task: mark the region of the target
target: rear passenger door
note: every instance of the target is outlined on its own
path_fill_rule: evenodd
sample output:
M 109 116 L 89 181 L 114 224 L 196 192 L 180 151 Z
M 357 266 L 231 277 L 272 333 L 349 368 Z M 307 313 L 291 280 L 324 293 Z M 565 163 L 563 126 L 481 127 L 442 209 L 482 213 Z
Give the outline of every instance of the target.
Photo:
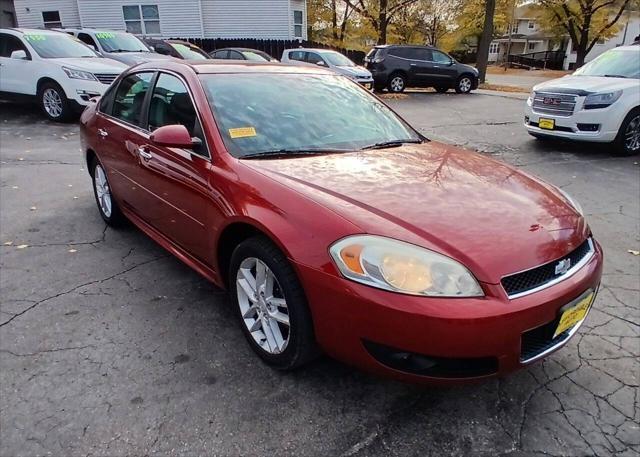
M 178 245 L 202 262 L 212 266 L 213 259 L 206 254 L 215 252 L 210 245 L 212 238 L 205 228 L 209 225 L 209 211 L 213 206 L 209 200 L 210 192 L 208 178 L 211 167 L 210 155 L 200 120 L 185 81 L 173 74 L 159 72 L 150 98 L 147 129 L 151 132 L 163 126 L 179 124 L 184 125 L 198 144 L 191 150 L 154 145 L 151 140 L 141 147 L 141 183 L 153 197 L 153 203 L 147 210 L 154 226 Z

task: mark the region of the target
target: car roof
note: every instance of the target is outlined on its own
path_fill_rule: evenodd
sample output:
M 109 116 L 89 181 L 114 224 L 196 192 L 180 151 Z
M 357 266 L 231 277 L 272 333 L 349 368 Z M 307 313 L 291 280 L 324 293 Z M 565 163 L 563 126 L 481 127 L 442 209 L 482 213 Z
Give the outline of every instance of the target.
M 60 34 L 61 32 L 57 30 L 48 29 L 26 28 L 2 28 L 0 31 L 11 31 L 24 34 L 51 34 L 55 35 L 56 34 Z
M 377 45 L 373 47 L 378 49 L 393 48 L 424 48 L 435 49 L 435 47 L 430 45 L 426 45 L 414 44 L 413 45 L 407 44 L 387 44 L 383 45 Z
M 317 53 L 326 52 L 339 52 L 332 49 L 316 48 L 291 48 L 284 51 L 289 52 L 300 51 L 319 52 Z
M 609 49 L 612 50 L 625 50 L 640 52 L 640 48 L 637 44 L 633 43 L 635 44 L 629 45 L 621 46 Z M 636 42 L 636 43 L 640 43 L 640 42 Z
M 198 74 L 263 74 L 267 73 L 274 74 L 305 74 L 328 75 L 336 75 L 336 73 L 328 69 L 313 66 L 300 66 L 280 63 L 268 62 L 233 60 L 185 60 L 181 61 L 155 61 L 141 64 L 135 67 L 137 71 L 142 70 L 177 70 L 186 67 Z
M 215 49 L 213 52 L 228 50 L 232 50 L 242 52 L 258 52 L 262 53 L 267 54 L 266 52 L 259 50 L 250 48 L 238 47 L 229 47 L 225 48 Z

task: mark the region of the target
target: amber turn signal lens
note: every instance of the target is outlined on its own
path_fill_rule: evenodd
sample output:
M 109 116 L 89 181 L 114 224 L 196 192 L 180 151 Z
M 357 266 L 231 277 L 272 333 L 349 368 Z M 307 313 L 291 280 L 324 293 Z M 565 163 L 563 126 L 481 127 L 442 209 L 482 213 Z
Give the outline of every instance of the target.
M 352 272 L 360 274 L 364 274 L 364 272 L 361 265 L 360 258 L 363 247 L 362 245 L 356 245 L 351 245 L 344 248 L 340 251 L 340 256 L 345 265 L 349 268 Z

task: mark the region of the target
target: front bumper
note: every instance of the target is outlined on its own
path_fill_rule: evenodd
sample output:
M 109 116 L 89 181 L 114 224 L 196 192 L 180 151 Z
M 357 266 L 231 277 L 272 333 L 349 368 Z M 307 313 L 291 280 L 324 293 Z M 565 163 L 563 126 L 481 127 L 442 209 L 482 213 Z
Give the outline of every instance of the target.
M 526 103 L 524 125 L 528 132 L 534 135 L 559 138 L 576 141 L 599 142 L 609 143 L 615 140 L 622 120 L 614 108 L 615 104 L 611 107 L 602 109 L 582 110 L 582 101 L 578 102 L 575 110 L 571 116 L 556 116 L 537 112 L 532 107 L 529 99 Z M 554 129 L 539 128 L 539 122 L 541 118 L 554 120 Z
M 556 321 L 560 308 L 580 297 L 589 289 L 596 291 L 601 277 L 603 260 L 601 248 L 596 242 L 596 252 L 586 265 L 572 276 L 549 288 L 510 301 L 501 286 L 494 284 L 483 284 L 486 296 L 482 298 L 448 299 L 409 296 L 381 290 L 359 284 L 337 277 L 331 273 L 295 264 L 305 288 L 313 317 L 317 341 L 326 353 L 338 359 L 354 365 L 364 370 L 406 381 L 422 383 L 444 383 L 459 382 L 505 374 L 526 366 L 528 361 L 522 362 L 522 348 L 523 334 Z M 444 374 L 421 375 L 389 362 L 384 351 L 417 355 L 439 362 L 452 369 Z M 566 337 L 561 343 L 547 349 L 545 356 L 564 345 L 570 339 Z
M 88 105 L 91 98 L 103 95 L 109 86 L 108 84 L 104 84 L 98 81 L 70 79 L 64 83 L 63 88 L 68 99 L 73 101 L 83 107 Z
M 373 89 L 374 83 L 374 82 L 373 78 L 363 78 L 361 79 L 356 79 L 356 82 L 361 85 L 370 90 Z

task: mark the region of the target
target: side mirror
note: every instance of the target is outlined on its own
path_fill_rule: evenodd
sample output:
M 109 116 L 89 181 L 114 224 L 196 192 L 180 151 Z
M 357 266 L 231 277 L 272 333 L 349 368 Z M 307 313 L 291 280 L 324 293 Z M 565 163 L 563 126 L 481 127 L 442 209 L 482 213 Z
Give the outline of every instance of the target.
M 24 60 L 28 60 L 26 52 L 23 50 L 13 50 L 10 56 L 11 59 Z
M 318 61 L 317 60 L 316 65 L 321 66 L 326 66 L 325 62 L 321 60 L 322 61 Z
M 150 141 L 156 145 L 160 146 L 181 148 L 186 149 L 192 149 L 200 141 L 192 139 L 186 127 L 180 124 L 173 125 L 167 125 L 157 128 L 150 136 Z

